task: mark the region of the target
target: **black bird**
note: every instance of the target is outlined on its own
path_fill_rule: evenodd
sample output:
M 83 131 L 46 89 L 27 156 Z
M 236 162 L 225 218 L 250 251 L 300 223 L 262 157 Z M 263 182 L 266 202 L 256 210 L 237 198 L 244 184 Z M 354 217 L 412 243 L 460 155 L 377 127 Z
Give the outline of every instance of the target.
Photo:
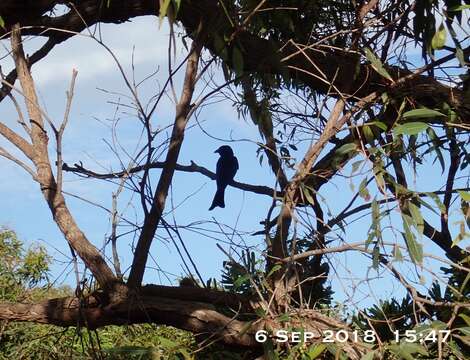
M 219 153 L 220 157 L 217 163 L 216 172 L 217 191 L 214 197 L 209 211 L 213 209 L 218 206 L 224 209 L 225 205 L 224 200 L 224 196 L 225 190 L 228 184 L 232 182 L 237 171 L 239 167 L 237 158 L 234 155 L 233 151 L 231 147 L 227 145 L 223 145 L 214 152 Z

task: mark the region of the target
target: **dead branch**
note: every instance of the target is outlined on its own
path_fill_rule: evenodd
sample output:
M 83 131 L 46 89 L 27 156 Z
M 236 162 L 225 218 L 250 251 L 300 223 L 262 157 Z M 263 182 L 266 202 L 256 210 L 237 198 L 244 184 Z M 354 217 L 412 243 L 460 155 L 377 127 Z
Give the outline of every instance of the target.
M 165 162 L 153 199 L 151 208 L 148 214 L 146 214 L 142 231 L 138 240 L 130 273 L 128 283 L 132 287 L 136 287 L 140 286 L 143 278 L 149 250 L 159 222 L 164 209 L 168 191 L 172 181 L 181 146 L 183 142 L 185 129 L 189 119 L 188 116 L 191 110 L 191 101 L 194 90 L 197 71 L 201 49 L 201 45 L 198 41 L 194 41 L 192 45 L 191 52 L 187 62 L 186 72 L 181 97 L 176 107 L 176 114 L 169 146 Z
M 112 291 L 118 281 L 94 245 L 89 242 L 84 233 L 80 230 L 68 208 L 62 193 L 58 192 L 56 180 L 53 175 L 48 152 L 48 138 L 34 84 L 25 56 L 22 46 L 20 29 L 19 25 L 15 25 L 12 31 L 11 40 L 16 69 L 21 84 L 30 121 L 31 133 L 31 146 L 15 136 L 11 137 L 5 126 L 0 127 L 3 135 L 8 134 L 16 146 L 31 159 L 36 169 L 37 179 L 45 199 L 49 206 L 55 222 L 71 246 L 78 254 L 96 278 L 99 284 L 104 288 Z
M 165 162 L 151 162 L 150 164 L 133 167 L 127 170 L 109 173 L 99 173 L 85 168 L 79 164 L 74 164 L 74 166 L 70 166 L 64 162 L 63 166 L 63 170 L 67 172 L 71 172 L 91 178 L 102 179 L 110 179 L 123 178 L 133 174 L 141 172 L 147 169 L 163 169 L 165 165 Z M 269 187 L 260 185 L 255 185 L 233 181 L 230 185 L 238 189 L 272 197 L 274 196 L 282 199 L 283 192 L 277 191 Z M 185 165 L 175 164 L 175 170 L 177 171 L 193 173 L 199 173 L 213 180 L 217 179 L 215 173 L 204 167 L 198 165 L 192 160 L 190 165 Z

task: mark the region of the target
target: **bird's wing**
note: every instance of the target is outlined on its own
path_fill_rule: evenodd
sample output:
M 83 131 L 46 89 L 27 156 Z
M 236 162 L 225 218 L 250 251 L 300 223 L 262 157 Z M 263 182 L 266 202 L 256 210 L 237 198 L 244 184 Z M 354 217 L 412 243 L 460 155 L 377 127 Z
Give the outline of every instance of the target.
M 221 157 L 220 157 L 217 162 L 216 169 L 216 177 L 217 187 L 224 186 L 222 185 L 226 184 L 225 179 L 224 172 L 225 174 L 224 167 L 225 167 L 224 163 L 224 159 Z
M 239 168 L 239 164 L 237 158 L 234 156 L 233 155 L 232 162 L 232 170 L 231 179 L 232 181 Z

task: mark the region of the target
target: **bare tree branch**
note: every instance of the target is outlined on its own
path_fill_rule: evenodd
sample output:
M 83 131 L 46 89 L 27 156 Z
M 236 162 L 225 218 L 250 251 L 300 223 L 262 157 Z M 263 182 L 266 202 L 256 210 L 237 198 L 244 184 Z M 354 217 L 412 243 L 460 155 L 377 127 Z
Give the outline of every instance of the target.
M 108 290 L 113 291 L 117 282 L 116 278 L 98 251 L 88 240 L 76 223 L 66 204 L 62 193 L 58 192 L 56 181 L 53 174 L 48 153 L 48 138 L 33 81 L 22 47 L 20 29 L 19 25 L 15 25 L 12 32 L 11 41 L 16 68 L 23 92 L 30 120 L 32 145 L 35 151 L 28 151 L 36 168 L 38 182 L 51 211 L 55 221 L 70 245 L 78 254 L 103 288 Z
M 126 177 L 132 174 L 141 172 L 147 169 L 163 169 L 166 163 L 164 162 L 151 162 L 150 164 L 138 166 L 123 171 L 111 173 L 99 173 L 89 170 L 78 164 L 74 164 L 74 166 L 70 166 L 64 162 L 63 166 L 63 170 L 92 178 L 101 179 L 110 179 Z M 229 185 L 242 190 L 272 197 L 275 196 L 281 198 L 284 193 L 266 186 L 248 184 L 234 181 Z M 216 180 L 216 174 L 204 167 L 198 165 L 194 162 L 192 160 L 190 165 L 185 165 L 175 164 L 175 170 L 177 171 L 193 173 L 199 173 L 213 180 Z
M 189 119 L 188 116 L 191 110 L 191 101 L 194 90 L 197 73 L 198 64 L 201 50 L 201 44 L 196 40 L 192 43 L 191 53 L 187 62 L 186 71 L 183 88 L 180 100 L 176 107 L 176 114 L 173 129 L 165 162 L 153 199 L 151 208 L 148 214 L 145 218 L 141 234 L 138 240 L 130 273 L 128 283 L 130 287 L 136 287 L 140 286 L 143 278 L 149 250 L 159 222 L 164 209 L 169 188 L 171 184 L 180 150 L 183 142 L 185 129 Z

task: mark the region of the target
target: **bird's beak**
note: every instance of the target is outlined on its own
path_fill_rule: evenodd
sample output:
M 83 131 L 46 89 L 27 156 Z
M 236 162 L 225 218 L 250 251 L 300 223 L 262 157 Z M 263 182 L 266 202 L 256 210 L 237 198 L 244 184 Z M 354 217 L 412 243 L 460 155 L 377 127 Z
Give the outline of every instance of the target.
M 220 153 L 220 148 L 216 150 L 215 149 L 214 153 Z

